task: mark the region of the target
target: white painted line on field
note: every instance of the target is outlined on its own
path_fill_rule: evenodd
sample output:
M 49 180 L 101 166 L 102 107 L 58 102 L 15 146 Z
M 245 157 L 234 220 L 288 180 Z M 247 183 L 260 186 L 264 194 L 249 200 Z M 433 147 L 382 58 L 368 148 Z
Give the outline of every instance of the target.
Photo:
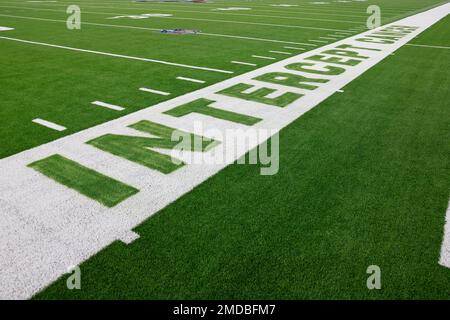
M 298 50 L 302 50 L 302 51 L 307 49 L 296 47 L 288 46 L 284 46 L 284 48 L 289 49 Z
M 234 72 L 223 70 L 210 68 L 176 63 L 166 61 L 137 57 L 125 55 L 103 52 L 91 50 L 77 48 L 64 46 L 45 43 L 26 40 L 15 38 L 5 37 L 1 36 L 0 39 L 8 40 L 13 41 L 24 43 L 44 46 L 68 50 L 94 54 L 101 55 L 109 56 L 118 58 L 122 58 L 141 61 L 161 64 L 192 69 L 207 71 L 222 73 L 231 74 Z
M 292 55 L 292 53 L 288 52 L 281 51 L 271 50 L 268 52 L 273 53 L 287 55 Z
M 235 61 L 231 61 L 231 63 L 235 64 L 244 65 L 253 66 L 257 66 L 257 64 L 247 62 Z
M 261 59 L 272 60 L 276 60 L 276 58 L 272 57 L 264 56 L 256 55 L 252 55 L 252 57 Z
M 10 31 L 15 29 L 13 28 L 0 26 L 0 32 L 3 31 Z
M 129 230 L 130 231 L 125 231 L 121 236 L 120 234 L 119 240 L 128 245 L 132 243 L 136 240 L 140 238 L 140 235 L 133 231 Z
M 332 40 L 337 40 L 337 38 L 331 37 L 319 37 L 319 39 Z
M 446 46 L 442 46 L 428 45 L 412 44 L 407 44 L 408 46 L 421 47 L 429 48 L 442 49 L 448 49 L 446 50 L 450 49 L 450 47 Z
M 176 76 L 176 79 L 186 81 L 197 83 L 205 83 L 206 81 L 196 79 L 185 77 L 178 76 L 177 78 Z
M 202 36 L 221 37 L 226 38 L 248 40 L 255 41 L 268 42 L 290 44 L 311 46 L 311 44 L 273 39 L 243 36 L 231 35 L 211 33 L 205 33 L 201 32 L 196 35 Z M 105 24 L 88 22 L 83 21 L 81 25 L 90 25 L 103 27 L 114 28 L 121 28 L 139 30 L 160 31 L 160 29 L 154 28 L 142 27 L 126 25 Z M 31 20 L 51 22 L 55 22 L 66 23 L 66 20 L 62 20 L 42 18 L 23 16 L 12 15 L 0 14 L 0 16 Z
M 323 43 L 329 43 L 327 41 L 319 40 L 308 40 L 312 42 Z
M 175 118 L 167 114 L 169 110 L 203 98 L 213 100 L 213 107 L 259 118 L 261 121 L 250 127 L 256 130 L 281 130 L 345 86 L 385 59 L 390 54 L 448 15 L 450 11 L 450 3 L 443 5 L 383 26 L 301 54 L 271 64 L 146 108 L 0 160 L 0 258 L 0 299 L 26 299 L 46 287 L 67 272 L 67 266 L 79 265 L 121 237 L 125 231 L 132 230 L 154 214 L 181 197 L 257 146 L 259 142 L 251 143 L 228 161 L 207 165 L 186 165 L 168 175 L 128 160 L 100 150 L 85 143 L 104 135 L 115 134 L 136 136 L 140 134 L 129 126 L 145 120 L 195 134 L 195 122 L 201 122 L 205 134 L 212 129 L 224 133 L 229 129 L 249 129 L 249 126 L 195 113 Z M 29 164 L 55 154 L 60 154 L 85 166 L 138 189 L 138 193 L 111 208 L 55 182 L 30 168 Z M 259 77 L 275 72 L 281 72 L 311 76 L 308 71 L 290 71 L 288 66 L 297 63 L 314 63 L 320 68 L 327 66 L 327 62 L 310 62 L 311 55 L 326 54 L 327 50 L 335 49 L 342 45 L 367 48 L 363 52 L 368 58 L 356 66 L 345 66 L 343 73 L 327 77 L 328 82 L 320 84 L 320 90 L 303 90 L 287 84 L 283 86 L 264 81 Z M 304 95 L 281 109 L 262 103 L 221 94 L 219 93 L 240 83 L 251 85 L 255 88 L 268 87 L 283 93 L 287 90 Z M 372 34 L 390 26 L 409 29 L 403 37 L 391 44 L 370 42 Z M 443 242 L 444 252 L 450 252 L 450 227 L 446 229 L 447 240 Z M 221 143 L 222 148 L 231 147 L 226 138 Z
M 34 119 L 33 118 L 32 122 L 46 127 L 57 131 L 62 131 L 66 130 L 66 127 L 59 125 L 49 121 L 38 118 Z
M 310 30 L 336 31 L 341 31 L 342 29 L 327 28 L 317 27 L 312 27 L 296 25 L 286 24 L 280 24 L 264 23 L 244 21 L 215 19 L 192 18 L 182 17 L 159 17 L 163 19 L 177 20 L 200 21 L 214 22 L 223 23 L 235 24 L 252 25 L 265 26 L 283 28 L 305 29 Z
M 125 109 L 125 108 L 120 106 L 114 105 L 107 103 L 99 101 L 95 101 L 90 103 L 93 105 L 94 105 L 106 108 L 117 111 L 121 111 Z
M 143 87 L 139 88 L 140 91 L 148 92 L 151 93 L 161 95 L 167 96 L 171 94 L 171 93 L 166 92 L 152 89 Z
M 336 91 L 340 93 L 344 92 L 344 90 L 340 89 Z
M 443 241 L 441 247 L 441 251 L 439 263 L 443 266 L 450 268 L 450 200 L 446 211 L 445 219 L 444 234 Z
M 314 30 L 337 31 L 342 31 L 342 29 L 335 29 L 319 27 L 303 26 L 299 25 L 285 24 L 277 24 L 258 22 L 243 21 L 231 20 L 214 19 L 194 18 L 187 17 L 163 16 L 154 17 L 154 18 L 165 19 L 177 20 L 198 21 L 202 21 L 213 22 L 234 24 L 255 25 L 275 27 L 288 28 L 293 28 Z M 61 12 L 61 10 L 44 9 L 34 8 L 21 7 L 21 9 L 30 10 L 54 11 Z M 99 12 L 86 12 L 84 13 L 97 14 L 109 14 L 111 13 Z M 337 20 L 333 22 L 344 22 L 341 20 Z M 309 18 L 304 18 L 308 20 L 314 20 Z M 354 22 L 344 21 L 347 23 L 352 23 Z M 322 19 L 313 19 L 316 20 L 322 21 Z

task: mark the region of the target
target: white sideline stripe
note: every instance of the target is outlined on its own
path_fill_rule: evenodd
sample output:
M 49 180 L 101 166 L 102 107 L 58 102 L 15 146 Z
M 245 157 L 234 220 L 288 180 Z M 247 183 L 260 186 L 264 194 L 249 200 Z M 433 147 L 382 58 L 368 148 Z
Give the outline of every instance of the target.
M 253 66 L 257 66 L 257 64 L 247 62 L 235 61 L 231 61 L 231 63 L 243 65 Z
M 265 56 L 253 55 L 252 56 L 252 57 L 257 58 L 269 60 L 276 60 L 276 58 L 272 57 Z
M 166 92 L 152 89 L 148 88 L 146 88 L 142 87 L 138 89 L 141 91 L 157 94 L 167 96 L 171 94 L 171 93 Z
M 198 83 L 205 83 L 206 81 L 196 79 L 185 77 L 178 76 L 177 78 L 176 76 L 176 79 L 186 81 Z
M 444 46 L 440 46 L 428 45 L 412 44 L 407 44 L 408 46 L 421 47 L 429 48 L 444 49 L 450 49 L 450 47 Z
M 181 64 L 159 60 L 137 57 L 125 55 L 103 52 L 91 50 L 77 48 L 64 46 L 45 43 L 26 40 L 15 38 L 5 37 L 1 36 L 0 39 L 2 39 L 19 42 L 50 47 L 68 50 L 89 53 L 120 58 L 142 61 L 167 65 L 192 69 L 207 71 L 222 73 L 231 74 L 234 72 L 223 70 L 196 66 Z
M 390 53 L 401 47 L 435 23 L 447 16 L 450 11 L 450 2 L 424 12 L 342 40 L 271 64 L 140 110 L 108 122 L 95 126 L 0 160 L 0 244 L 0 298 L 19 299 L 28 298 L 65 274 L 68 266 L 80 264 L 121 237 L 125 231 L 133 230 L 156 213 L 214 175 L 252 149 L 257 147 L 259 142 L 253 143 L 224 163 L 209 165 L 187 165 L 167 175 L 97 149 L 85 143 L 106 134 L 139 135 L 137 131 L 128 127 L 144 119 L 179 130 L 195 133 L 195 122 L 200 121 L 206 133 L 210 129 L 219 130 L 223 135 L 227 129 L 249 129 L 247 126 L 198 114 L 191 114 L 182 118 L 168 116 L 164 112 L 201 98 L 215 100 L 214 107 L 257 117 L 262 120 L 250 128 L 257 130 L 273 129 L 272 134 L 284 128 L 368 70 L 387 58 Z M 289 64 L 303 62 L 311 56 L 344 44 L 362 47 L 361 37 L 383 29 L 390 25 L 414 26 L 418 28 L 392 44 L 364 43 L 364 47 L 375 49 L 364 52 L 369 58 L 359 65 L 346 68 L 345 73 L 331 77 L 329 82 L 322 84 L 319 90 L 309 91 L 253 80 L 266 73 L 284 71 Z M 30 163 L 57 153 L 117 180 L 139 189 L 138 193 L 112 208 L 107 208 L 96 201 L 52 180 L 28 167 Z M 239 83 L 273 88 L 282 93 L 288 90 L 306 95 L 282 109 L 263 104 L 227 96 L 217 93 Z M 442 244 L 450 251 L 450 240 Z M 230 147 L 225 138 L 222 147 Z M 291 71 L 297 74 L 306 74 L 299 71 Z
M 288 52 L 279 51 L 271 50 L 268 52 L 273 53 L 287 55 L 292 55 L 292 53 Z
M 306 50 L 304 48 L 294 47 L 288 46 L 284 46 L 284 48 L 288 49 L 301 50 Z
M 312 42 L 323 43 L 329 43 L 327 41 L 319 40 L 308 40 Z
M 201 33 L 196 34 L 202 36 L 223 37 L 227 38 L 248 40 L 266 42 L 281 43 L 298 45 L 302 45 L 311 46 L 311 44 L 305 43 L 272 39 L 253 37 L 242 36 L 230 35 L 211 33 Z M 122 25 L 106 24 L 86 22 L 84 21 L 80 23 L 83 25 L 90 25 L 103 27 L 120 28 L 142 30 L 158 31 L 161 29 L 154 28 L 140 27 L 136 26 Z M 0 16 L 24 19 L 41 21 L 54 22 L 66 23 L 66 20 L 61 20 L 41 18 L 11 15 L 0 14 Z
M 93 101 L 95 102 L 91 102 L 91 104 L 102 107 L 117 111 L 121 111 L 125 109 L 125 108 L 120 106 L 114 105 L 99 101 Z
M 0 32 L 3 31 L 7 31 L 14 30 L 14 28 L 0 26 Z
M 443 266 L 450 268 L 450 201 L 449 201 L 445 216 L 444 236 L 443 239 L 441 247 L 441 251 L 439 263 Z
M 62 126 L 52 122 L 38 118 L 34 119 L 33 118 L 32 122 L 46 127 L 57 131 L 62 131 L 66 130 L 66 127 Z

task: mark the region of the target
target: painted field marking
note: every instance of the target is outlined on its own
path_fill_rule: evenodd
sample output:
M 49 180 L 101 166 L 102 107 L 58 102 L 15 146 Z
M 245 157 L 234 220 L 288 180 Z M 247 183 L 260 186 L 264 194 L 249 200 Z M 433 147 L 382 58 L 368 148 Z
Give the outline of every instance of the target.
M 336 91 L 340 93 L 344 92 L 344 90 L 340 89 Z
M 285 46 L 283 47 L 287 49 L 300 50 L 305 50 L 307 49 L 296 47 L 289 46 Z
M 255 41 L 268 42 L 290 44 L 311 46 L 311 44 L 297 42 L 263 38 L 242 36 L 231 35 L 211 33 L 198 33 L 197 35 L 201 36 L 222 37 L 226 38 L 248 40 Z M 103 27 L 114 28 L 123 28 L 128 29 L 141 30 L 160 31 L 160 29 L 154 28 L 143 27 L 124 25 L 104 24 L 98 23 L 84 22 L 83 20 L 82 25 L 90 25 Z M 62 20 L 41 18 L 23 16 L 11 15 L 0 14 L 0 16 L 16 18 L 21 19 L 35 20 L 40 21 L 53 22 L 66 23 L 66 20 Z
M 421 47 L 429 48 L 442 49 L 448 49 L 446 50 L 450 49 L 450 47 L 446 46 L 442 46 L 428 45 L 412 44 L 407 44 L 408 46 Z
M 257 66 L 257 64 L 247 62 L 235 61 L 231 61 L 231 63 L 242 65 L 255 66 Z
M 57 131 L 63 131 L 67 129 L 66 127 L 62 126 L 52 122 L 38 118 L 34 119 L 33 118 L 32 122 L 46 127 Z
M 323 43 L 329 43 L 327 41 L 319 40 L 308 40 L 312 42 Z
M 446 222 L 444 228 L 444 235 L 441 248 L 441 251 L 439 263 L 443 266 L 450 268 L 450 201 L 449 201 L 445 216 L 445 220 Z
M 337 38 L 333 37 L 319 37 L 319 39 L 332 40 L 337 40 Z
M 171 93 L 166 92 L 152 89 L 143 87 L 139 88 L 140 92 L 141 91 L 157 94 L 167 96 L 171 94 Z
M 196 122 L 200 122 L 205 132 L 212 128 L 224 132 L 228 129 L 247 129 L 250 125 L 255 129 L 281 130 L 387 57 L 392 52 L 406 44 L 435 23 L 447 16 L 450 11 L 450 3 L 418 14 L 310 51 L 305 52 L 200 89 L 129 114 L 0 160 L 0 211 L 5 232 L 0 232 L 0 243 L 13 244 L 0 247 L 0 298 L 26 299 L 44 288 L 67 272 L 67 266 L 81 263 L 122 237 L 124 231 L 132 230 L 148 218 L 208 179 L 246 153 L 259 145 L 253 142 L 228 162 L 211 165 L 186 165 L 168 175 L 141 165 L 125 152 L 120 157 L 111 152 L 106 152 L 90 143 L 95 140 L 99 143 L 110 137 L 138 140 L 145 136 L 152 141 L 151 133 L 136 132 L 136 125 L 152 125 L 164 126 L 194 134 Z M 60 154 L 89 168 L 135 188 L 140 191 L 113 207 L 109 208 L 43 176 L 27 165 L 55 154 Z M 358 58 L 336 57 L 329 50 L 355 50 Z M 298 84 L 304 86 L 304 78 L 329 81 L 314 83 L 319 90 L 299 88 Z M 126 143 L 120 143 L 115 150 L 121 152 L 133 146 Z M 389 40 L 389 32 L 398 31 L 402 36 L 395 40 Z M 288 94 L 288 104 L 271 94 Z M 244 124 L 241 119 L 257 119 L 258 122 Z M 226 138 L 220 142 L 225 147 L 231 147 Z M 323 58 L 344 63 L 337 66 Z M 450 251 L 450 243 L 443 242 L 444 249 Z M 380 32 L 386 34 L 385 41 L 380 41 Z M 238 121 L 224 120 L 239 115 Z M 162 152 L 153 150 L 149 156 Z M 273 92 L 263 96 L 261 89 L 265 92 Z M 252 93 L 245 90 L 257 89 Z M 103 141 L 105 147 L 110 145 Z
M 209 19 L 199 18 L 177 17 L 172 17 L 174 16 L 168 17 L 160 16 L 154 18 L 169 19 L 177 20 L 198 21 L 203 21 L 225 23 L 236 24 L 257 25 L 290 28 L 309 29 L 314 30 L 318 30 L 339 31 L 343 29 L 334 29 L 318 27 L 314 27 L 295 25 L 277 24 L 253 22 L 246 21 L 226 20 Z M 49 9 L 37 8 L 21 7 L 21 9 L 30 10 L 52 11 L 61 12 L 62 10 Z M 101 15 L 120 15 L 117 13 L 93 12 L 85 12 L 85 13 Z M 357 22 L 345 21 L 345 23 L 355 23 Z M 102 7 L 93 7 L 85 6 L 91 8 L 102 8 Z M 337 20 L 333 22 L 342 22 L 342 20 Z M 310 18 L 305 18 L 308 20 L 313 20 Z M 208 13 L 212 14 L 215 12 L 210 12 Z M 103 7 L 104 9 L 108 7 Z
M 0 39 L 8 40 L 13 41 L 30 44 L 56 48 L 87 53 L 91 53 L 94 54 L 127 59 L 142 61 L 167 65 L 185 68 L 192 69 L 207 71 L 222 73 L 230 74 L 234 73 L 231 71 L 223 70 L 204 67 L 181 64 L 165 61 L 153 59 L 137 57 L 125 55 L 103 52 L 92 50 L 83 49 L 71 47 L 38 42 L 2 36 Z
M 299 20 L 321 21 L 330 22 L 343 23 L 360 24 L 360 21 L 348 20 L 343 20 L 314 18 L 300 17 L 287 16 L 259 14 L 252 14 L 229 12 L 215 12 L 211 11 L 209 12 L 194 10 L 180 10 L 170 9 L 171 12 L 193 13 L 208 14 L 212 14 L 226 16 L 226 15 L 233 16 L 246 16 L 251 17 L 274 18 L 282 19 Z M 117 13 L 110 13 L 95 11 L 83 11 L 88 14 L 109 15 L 113 15 Z M 48 11 L 61 12 L 61 10 L 49 9 L 37 8 L 23 7 L 23 9 Z M 83 3 L 83 7 L 92 8 L 99 9 L 97 8 L 118 9 L 115 7 L 98 6 L 84 5 Z M 327 14 L 327 15 L 343 17 L 359 17 L 361 16 L 351 15 Z M 307 15 L 318 15 L 314 13 L 302 12 L 302 14 Z M 146 8 L 146 10 L 162 11 L 160 9 L 150 8 Z M 271 12 L 275 11 L 269 10 L 258 10 L 256 11 Z M 14 8 L 18 8 L 11 6 L 3 6 L 1 7 Z
M 130 230 L 125 232 L 119 237 L 119 240 L 128 245 L 140 238 L 140 235 L 133 231 Z
M 235 24 L 254 25 L 285 28 L 303 29 L 312 30 L 335 31 L 342 31 L 342 29 L 327 28 L 315 27 L 311 27 L 295 25 L 276 24 L 268 23 L 249 22 L 228 20 L 210 19 L 197 18 L 167 17 L 160 17 L 158 18 L 164 19 L 177 20 L 200 21 L 214 22 L 223 23 Z
M 106 108 L 117 111 L 122 111 L 126 108 L 123 107 L 111 104 L 99 101 L 95 101 L 90 103 L 93 105 L 99 106 L 105 108 Z
M 256 55 L 252 55 L 252 57 L 261 59 L 272 60 L 276 60 L 276 58 L 272 57 L 264 56 Z
M 13 28 L 0 26 L 0 32 L 3 31 L 10 31 L 15 29 Z
M 268 52 L 273 53 L 287 55 L 292 55 L 292 53 L 288 52 L 281 51 L 271 50 Z
M 197 83 L 205 83 L 206 81 L 196 79 L 185 77 L 178 76 L 177 78 L 176 76 L 176 79 L 186 81 Z

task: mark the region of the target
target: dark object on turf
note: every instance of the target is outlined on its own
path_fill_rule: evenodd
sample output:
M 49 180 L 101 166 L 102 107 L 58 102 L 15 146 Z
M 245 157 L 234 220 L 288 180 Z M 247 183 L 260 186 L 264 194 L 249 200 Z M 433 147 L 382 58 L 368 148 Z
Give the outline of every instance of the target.
M 201 31 L 196 30 L 182 29 L 164 29 L 160 30 L 161 33 L 170 34 L 196 34 L 200 32 Z

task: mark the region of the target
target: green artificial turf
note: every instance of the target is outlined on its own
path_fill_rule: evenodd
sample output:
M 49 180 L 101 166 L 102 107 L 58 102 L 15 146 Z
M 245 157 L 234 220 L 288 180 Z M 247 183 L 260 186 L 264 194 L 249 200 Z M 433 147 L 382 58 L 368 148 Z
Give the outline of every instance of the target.
M 66 288 L 65 276 L 35 296 L 36 299 L 102 299 L 106 298 L 167 299 L 409 299 L 450 299 L 450 270 L 438 264 L 450 183 L 449 152 L 450 102 L 450 50 L 404 46 L 345 87 L 343 93 L 337 93 L 280 132 L 280 165 L 278 175 L 260 176 L 258 166 L 246 165 L 229 166 L 134 229 L 141 238 L 130 245 L 116 242 L 82 264 L 82 289 L 71 291 Z M 382 273 L 382 290 L 368 290 L 366 269 L 369 265 L 379 265 Z M 440 32 L 450 31 L 450 21 L 449 16 L 414 41 L 442 39 Z M 418 7 L 427 3 L 416 1 L 390 1 L 391 8 L 408 4 Z
M 0 5 L 0 25 L 16 28 L 11 31 L 1 32 L 0 36 L 83 49 L 132 56 L 233 71 L 232 75 L 177 67 L 42 46 L 34 44 L 16 42 L 0 38 L 0 48 L 2 55 L 0 62 L 0 118 L 2 122 L 0 129 L 0 159 L 149 106 L 288 57 L 268 51 L 286 51 L 285 45 L 304 50 L 288 49 L 294 55 L 314 48 L 317 44 L 309 41 L 336 34 L 334 30 L 344 30 L 354 34 L 365 27 L 367 3 L 362 2 L 342 3 L 331 3 L 325 6 L 311 4 L 307 1 L 273 1 L 265 0 L 242 3 L 238 1 L 216 1 L 207 4 L 177 3 L 140 3 L 113 0 L 80 0 L 82 30 L 70 30 L 66 29 L 67 7 L 74 2 L 64 0 L 53 3 L 35 3 L 18 0 L 1 0 Z M 380 0 L 375 2 L 382 7 L 382 21 L 386 22 L 442 2 L 438 0 Z M 119 15 L 135 15 L 145 13 L 169 13 L 174 17 L 141 19 L 109 19 Z M 165 28 L 184 28 L 200 30 L 202 34 L 185 36 L 162 34 L 158 31 Z M 41 118 L 64 126 L 68 130 L 56 132 L 32 123 L 33 118 Z M 118 112 L 92 106 L 91 102 L 97 100 L 125 107 L 124 111 Z M 140 86 L 172 93 L 169 97 L 139 91 Z M 207 81 L 203 84 L 190 83 L 174 80 L 178 75 Z M 250 7 L 252 11 L 214 11 L 213 8 L 232 7 Z M 271 7 L 272 3 L 292 3 L 299 7 Z M 255 63 L 256 67 L 232 64 L 233 60 Z M 273 56 L 276 60 L 256 59 L 252 55 Z M 328 43 L 335 41 L 320 39 Z

